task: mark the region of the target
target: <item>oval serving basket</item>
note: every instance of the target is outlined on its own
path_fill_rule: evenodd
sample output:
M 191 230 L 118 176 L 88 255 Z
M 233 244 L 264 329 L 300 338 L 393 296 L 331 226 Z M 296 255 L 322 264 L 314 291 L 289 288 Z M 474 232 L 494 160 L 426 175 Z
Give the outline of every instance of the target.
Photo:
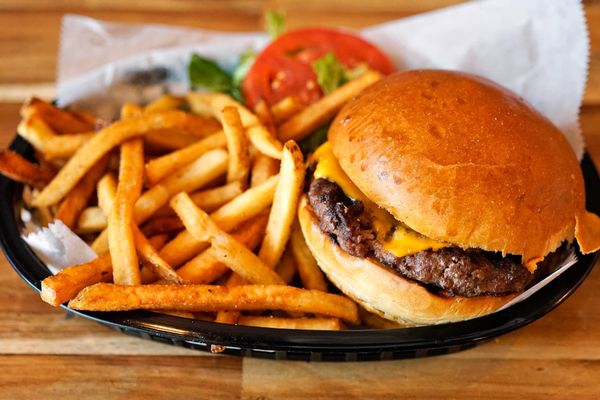
M 423 327 L 378 330 L 372 329 L 358 329 L 343 331 L 315 331 L 263 328 L 230 325 L 187 319 L 144 311 L 103 313 L 97 312 L 79 312 L 62 305 L 68 311 L 131 335 L 175 345 L 206 351 L 218 351 L 226 354 L 275 359 L 323 361 L 359 361 L 422 357 L 450 353 L 473 347 L 477 344 L 529 324 L 552 310 L 573 293 L 588 275 L 598 260 L 598 253 L 582 255 L 577 250 L 578 262 L 559 277 L 527 299 L 505 310 L 483 317 L 463 322 Z M 39 292 L 41 280 L 50 275 L 49 271 L 20 237 L 21 222 L 18 214 L 22 185 L 0 176 L 0 242 L 7 258 L 17 273 L 34 289 Z M 586 182 L 587 209 L 600 214 L 600 179 L 592 161 L 587 153 L 581 164 Z M 18 136 L 11 145 L 11 149 L 25 155 L 31 156 L 31 147 Z

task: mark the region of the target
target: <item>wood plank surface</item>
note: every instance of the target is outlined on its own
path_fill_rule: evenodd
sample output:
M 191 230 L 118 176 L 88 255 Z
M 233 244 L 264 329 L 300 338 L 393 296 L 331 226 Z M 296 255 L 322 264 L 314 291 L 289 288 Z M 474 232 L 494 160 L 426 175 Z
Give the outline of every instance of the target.
M 0 257 L 0 370 L 0 399 L 105 399 L 109 398 L 146 399 L 150 398 L 281 399 L 449 398 L 600 399 L 600 271 L 597 267 L 574 295 L 550 314 L 526 327 L 468 351 L 427 359 L 345 364 L 274 361 L 218 356 L 132 337 L 43 304 L 35 292 L 14 272 L 4 257 Z M 0 58 L 4 62 L 0 72 L 0 147 L 5 147 L 13 139 L 21 101 L 33 94 L 52 97 L 61 17 L 68 12 L 114 21 L 171 24 L 203 28 L 240 31 L 261 29 L 263 11 L 276 3 L 286 10 L 290 27 L 321 24 L 360 27 L 459 3 L 455 0 L 357 1 L 282 0 L 278 1 L 242 0 L 219 1 L 161 0 L 134 2 L 111 0 L 0 0 Z M 589 151 L 600 166 L 600 1 L 585 1 L 585 8 L 590 30 L 591 46 L 590 74 L 581 115 L 581 124 Z

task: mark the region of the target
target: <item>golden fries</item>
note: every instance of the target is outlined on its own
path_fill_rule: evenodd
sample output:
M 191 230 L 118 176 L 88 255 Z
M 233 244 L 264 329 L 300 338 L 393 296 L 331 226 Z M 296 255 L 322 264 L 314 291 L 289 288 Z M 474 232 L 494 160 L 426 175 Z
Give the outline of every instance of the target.
M 197 241 L 201 242 L 210 240 L 215 252 L 215 258 L 237 273 L 242 277 L 252 283 L 277 284 L 282 284 L 283 282 L 279 276 L 266 265 L 246 247 L 218 228 L 217 226 L 205 212 L 196 207 L 187 194 L 183 193 L 173 197 L 170 203 L 183 222 L 186 228 Z
M 35 113 L 48 123 L 53 130 L 60 134 L 72 134 L 92 131 L 96 122 L 95 118 L 89 115 L 79 112 L 71 112 L 60 109 L 51 104 L 37 98 L 33 97 L 22 106 L 21 111 L 21 116 L 25 119 L 29 116 Z
M 321 330 L 339 330 L 343 327 L 339 319 L 335 318 L 283 318 L 259 316 L 240 316 L 237 321 L 238 325 L 252 326 L 272 328 L 287 329 Z
M 148 113 L 164 111 L 178 109 L 185 104 L 185 98 L 169 95 L 164 95 L 145 106 L 143 112 Z
M 107 226 L 107 218 L 105 215 L 103 210 L 99 207 L 87 207 L 81 212 L 77 221 L 76 227 L 75 231 L 79 234 L 95 233 L 104 230 Z
M 290 244 L 290 248 L 301 280 L 304 287 L 308 289 L 327 291 L 327 284 L 323 273 L 318 266 L 316 261 L 306 244 L 303 234 L 298 223 L 295 223 L 292 228 Z
M 33 206 L 46 206 L 55 204 L 62 199 L 94 164 L 114 147 L 131 138 L 145 135 L 151 132 L 169 130 L 177 130 L 188 131 L 197 128 L 198 123 L 189 114 L 179 111 L 164 111 L 118 121 L 96 133 L 92 138 L 79 148 L 55 177 L 33 201 Z
M 113 279 L 115 283 L 129 285 L 140 284 L 141 281 L 133 231 L 133 213 L 134 205 L 141 193 L 143 168 L 143 142 L 139 139 L 133 139 L 121 144 L 121 157 L 119 175 L 119 181 L 114 205 L 108 220 L 108 240 L 113 269 Z
M 135 224 L 131 224 L 136 248 L 141 258 L 147 262 L 152 268 L 155 274 L 167 282 L 177 284 L 181 284 L 182 280 L 173 269 L 173 268 L 166 263 L 159 255 L 156 250 Z
M 360 320 L 356 303 L 343 295 L 329 294 L 327 282 L 306 244 L 297 223 L 297 204 L 304 185 L 305 166 L 302 154 L 295 141 L 329 120 L 349 98 L 380 77 L 377 72 L 368 72 L 306 108 L 294 97 L 289 97 L 270 107 L 263 101 L 256 102 L 253 112 L 223 93 L 191 93 L 184 97 L 164 95 L 144 107 L 130 103 L 122 105 L 120 120 L 107 124 L 86 113 L 65 111 L 35 98 L 23 107 L 19 133 L 34 146 L 40 167 L 9 151 L 0 152 L 0 172 L 25 184 L 26 205 L 36 208 L 41 219 L 59 219 L 87 239 L 100 257 L 89 263 L 69 267 L 42 281 L 41 298 L 55 307 L 66 302 L 74 309 L 97 311 L 119 311 L 141 309 L 188 318 L 205 319 L 223 323 L 273 328 L 331 330 L 346 329 L 343 322 L 355 324 Z M 370 315 L 364 315 L 366 325 L 380 324 Z M 293 281 L 304 288 L 288 286 Z M 55 174 L 53 166 L 63 166 Z M 120 147 L 120 158 L 113 150 Z M 286 138 L 285 145 L 276 137 Z M 191 109 L 197 115 L 182 111 Z
M 277 159 L 281 158 L 282 143 L 273 136 L 264 125 L 262 125 L 256 115 L 227 95 L 219 93 L 206 94 L 194 93 L 190 93 L 187 97 L 189 103 L 192 110 L 198 114 L 213 115 L 217 120 L 222 121 L 222 111 L 225 107 L 230 106 L 236 107 L 239 113 L 243 125 L 246 129 L 246 133 L 253 146 L 261 152 L 269 156 Z
M 54 173 L 49 169 L 32 163 L 19 154 L 6 149 L 0 151 L 0 173 L 16 181 L 38 188 L 42 188 L 52 180 Z
M 113 173 L 106 173 L 98 182 L 97 187 L 97 191 L 98 205 L 102 210 L 105 216 L 108 217 L 110 213 L 115 200 L 117 188 L 117 181 Z
M 241 183 L 245 186 L 247 184 L 250 170 L 250 165 L 251 161 L 249 152 L 250 144 L 245 134 L 237 108 L 232 106 L 228 106 L 223 109 L 223 128 L 227 141 L 227 145 L 229 153 L 229 166 L 227 176 L 227 182 L 229 183 L 237 181 Z
M 284 147 L 279 180 L 274 196 L 273 204 L 271 210 L 265 236 L 258 255 L 261 260 L 272 269 L 279 261 L 284 250 L 290 233 L 290 227 L 296 214 L 297 205 L 304 182 L 304 177 L 305 173 L 302 153 L 295 142 L 289 140 Z
M 105 283 L 99 283 L 85 288 L 73 299 L 69 302 L 69 307 L 77 310 L 100 311 L 122 311 L 138 309 L 157 310 L 172 310 L 196 312 L 206 312 L 232 309 L 241 310 L 281 310 L 308 313 L 335 317 L 354 324 L 358 321 L 357 305 L 351 300 L 343 296 L 282 285 L 247 285 L 228 288 L 223 286 L 209 285 L 117 285 Z
M 94 165 L 84 177 L 76 185 L 73 189 L 66 197 L 60 205 L 55 215 L 55 219 L 61 220 L 67 227 L 72 228 L 74 227 L 80 214 L 86 206 L 90 197 L 93 193 L 97 183 L 103 174 L 108 162 L 108 157 L 104 157 Z
M 279 171 L 280 167 L 280 161 L 278 160 L 257 152 L 254 156 L 252 165 L 251 170 L 251 181 L 250 186 L 254 187 L 262 183 L 272 176 L 276 175 Z
M 162 179 L 189 164 L 208 151 L 226 146 L 226 139 L 223 132 L 219 131 L 184 148 L 154 159 L 148 162 L 145 167 L 145 174 L 149 184 L 154 185 Z
M 381 78 L 381 74 L 375 71 L 370 70 L 359 77 L 343 85 L 326 96 L 317 101 L 291 117 L 279 127 L 278 135 L 280 140 L 284 141 L 293 140 L 299 141 L 304 138 L 316 129 L 331 120 L 344 104 L 363 90 Z
M 215 255 L 215 250 L 211 247 L 190 260 L 177 270 L 178 275 L 188 283 L 211 283 L 225 273 L 229 269 L 226 265 L 218 261 Z M 262 238 L 267 221 L 268 215 L 264 212 L 245 222 L 241 225 L 231 234 L 233 238 L 251 250 L 255 249 L 259 244 Z
M 55 275 L 48 277 L 42 281 L 40 295 L 42 300 L 53 306 L 58 306 L 63 303 L 72 299 L 85 287 L 101 282 L 110 282 L 112 279 L 112 269 L 110 255 L 105 255 L 94 260 L 88 263 L 72 266 L 64 269 Z
M 285 121 L 298 112 L 303 109 L 303 105 L 299 100 L 292 96 L 288 96 L 271 107 L 270 112 L 277 125 Z
M 25 118 L 17 127 L 18 134 L 27 140 L 35 148 L 42 152 L 46 160 L 51 160 L 69 157 L 73 155 L 76 151 L 93 137 L 95 133 L 91 132 L 63 135 L 57 135 L 45 122 L 38 114 L 34 113 Z

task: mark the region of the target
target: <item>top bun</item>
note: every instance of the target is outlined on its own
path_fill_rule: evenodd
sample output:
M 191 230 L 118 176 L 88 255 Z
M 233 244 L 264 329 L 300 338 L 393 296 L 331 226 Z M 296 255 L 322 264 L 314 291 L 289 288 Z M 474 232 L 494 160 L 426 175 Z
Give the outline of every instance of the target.
M 342 168 L 369 198 L 411 228 L 430 238 L 451 243 L 464 248 L 477 248 L 522 256 L 524 264 L 533 270 L 535 265 L 564 241 L 571 241 L 576 236 L 583 252 L 596 251 L 600 245 L 600 218 L 585 211 L 584 183 L 578 161 L 567 140 L 553 124 L 517 95 L 486 79 L 463 73 L 435 70 L 416 70 L 394 74 L 370 86 L 342 109 L 329 129 L 329 140 Z

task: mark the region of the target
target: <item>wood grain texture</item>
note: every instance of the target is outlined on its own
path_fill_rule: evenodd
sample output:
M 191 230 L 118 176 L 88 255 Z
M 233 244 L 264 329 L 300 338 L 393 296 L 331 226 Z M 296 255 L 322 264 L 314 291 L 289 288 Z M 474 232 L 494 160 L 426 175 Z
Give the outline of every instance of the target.
M 285 362 L 217 356 L 131 337 L 42 303 L 35 292 L 19 278 L 4 258 L 0 257 L 0 390 L 0 399 L 78 398 L 120 398 L 133 399 L 164 398 L 267 399 L 461 398 L 594 399 L 600 394 L 600 295 L 600 270 L 596 269 L 572 297 L 550 314 L 526 327 L 468 351 L 427 359 L 348 364 Z M 360 27 L 422 12 L 460 2 L 453 0 L 360 1 L 356 0 L 231 0 L 227 1 L 161 0 L 134 2 L 111 0 L 0 0 L 0 55 L 4 68 L 0 68 L 0 147 L 4 147 L 12 140 L 19 117 L 20 101 L 34 94 L 52 97 L 61 17 L 66 13 L 77 13 L 107 20 L 144 23 L 162 23 L 213 29 L 240 31 L 261 29 L 263 10 L 276 4 L 287 10 L 290 27 L 322 24 Z M 589 80 L 581 115 L 581 124 L 589 151 L 600 167 L 600 2 L 587 0 L 585 4 L 590 32 L 592 53 Z

